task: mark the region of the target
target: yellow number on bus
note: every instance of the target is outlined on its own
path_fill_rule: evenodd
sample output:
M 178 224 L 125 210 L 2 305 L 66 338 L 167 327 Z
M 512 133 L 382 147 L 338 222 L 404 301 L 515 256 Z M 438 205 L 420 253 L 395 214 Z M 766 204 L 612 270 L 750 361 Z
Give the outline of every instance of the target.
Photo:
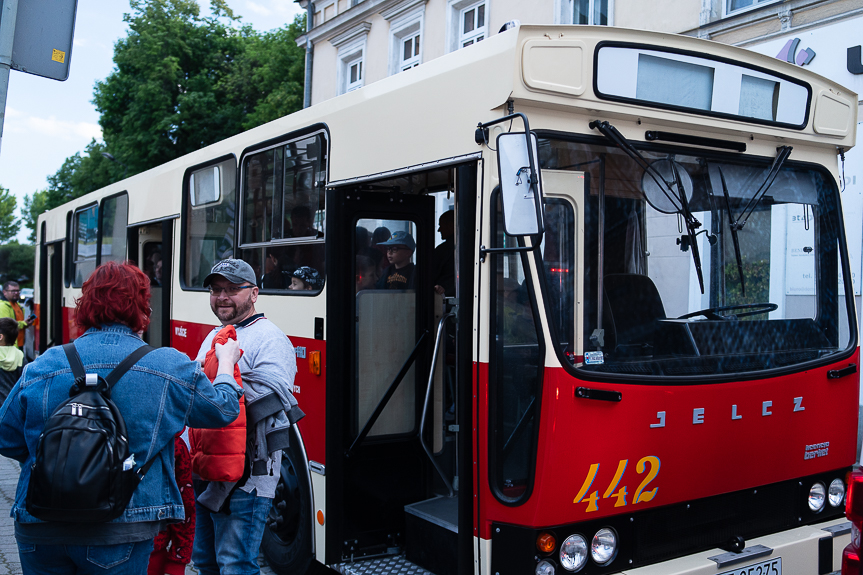
M 660 468 L 660 459 L 654 456 L 646 456 L 637 462 L 636 471 L 640 474 L 644 472 L 646 464 L 650 464 L 650 469 L 645 478 L 641 483 L 634 494 L 633 503 L 650 502 L 655 496 L 659 487 L 657 487 L 649 491 L 643 491 L 657 475 Z

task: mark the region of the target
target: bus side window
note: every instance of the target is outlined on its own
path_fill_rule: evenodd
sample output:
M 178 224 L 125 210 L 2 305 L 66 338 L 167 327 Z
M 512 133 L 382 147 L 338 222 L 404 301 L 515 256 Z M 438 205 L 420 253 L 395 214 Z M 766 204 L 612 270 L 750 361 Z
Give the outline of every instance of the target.
M 126 251 L 128 216 L 128 194 L 124 192 L 117 195 L 103 199 L 101 211 L 99 215 L 101 220 L 99 239 L 99 265 L 108 261 L 124 262 L 127 258 Z
M 325 279 L 325 247 L 323 241 L 324 219 L 324 195 L 322 191 L 326 173 L 326 145 L 322 131 L 244 157 L 242 161 L 241 228 L 239 257 L 251 265 L 258 279 L 260 290 L 280 293 L 321 292 Z
M 182 279 L 186 288 L 202 288 L 203 280 L 217 261 L 233 256 L 233 252 L 236 206 L 235 196 L 236 184 L 236 160 L 232 157 L 226 160 L 197 170 L 189 175 L 185 192 L 184 221 L 185 246 L 182 259 L 183 263 Z
M 81 287 L 93 272 L 96 266 L 97 252 L 98 206 L 94 204 L 75 213 L 73 219 L 72 248 L 71 282 L 73 287 Z

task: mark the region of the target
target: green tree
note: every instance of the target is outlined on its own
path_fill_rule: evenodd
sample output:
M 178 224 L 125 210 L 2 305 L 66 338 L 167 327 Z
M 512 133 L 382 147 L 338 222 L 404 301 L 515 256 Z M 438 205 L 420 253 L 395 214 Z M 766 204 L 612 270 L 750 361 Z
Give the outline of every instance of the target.
M 19 282 L 22 287 L 33 287 L 33 282 L 35 262 L 35 246 L 29 245 L 20 245 L 17 241 L 13 240 L 10 244 L 0 246 L 0 283 L 10 280 Z
M 25 221 L 34 242 L 38 214 L 125 177 L 125 167 L 102 156 L 106 151 L 127 166 L 130 176 L 300 109 L 303 101 L 304 52 L 294 40 L 305 31 L 304 15 L 283 28 L 261 33 L 242 23 L 223 0 L 210 1 L 210 16 L 202 17 L 197 0 L 131 0 L 131 12 L 123 17 L 129 25 L 128 36 L 116 42 L 114 54 L 115 69 L 105 80 L 96 83 L 93 102 L 99 112 L 104 142 L 91 141 L 85 150 L 67 158 L 55 174 L 48 177 L 48 188 L 25 199 Z
M 24 199 L 23 216 L 23 223 L 30 231 L 28 236 L 28 240 L 31 244 L 35 244 L 37 237 L 37 230 L 38 216 L 49 209 L 47 202 L 48 200 L 48 190 L 35 191 L 32 195 L 25 195 Z
M 243 128 L 250 129 L 302 109 L 303 99 L 304 65 L 304 50 L 296 44 L 296 38 L 305 32 L 305 15 L 298 15 L 292 23 L 286 27 L 248 37 L 244 52 L 238 56 L 223 84 L 226 91 L 244 103 L 245 113 Z
M 17 207 L 17 198 L 1 185 L 0 188 L 0 243 L 6 243 L 16 236 L 20 228 L 20 221 L 15 218 L 15 211 Z
M 93 101 L 99 111 L 103 137 L 110 152 L 129 166 L 130 172 L 136 173 L 166 162 L 241 131 L 243 110 L 232 104 L 229 95 L 218 89 L 219 82 L 227 73 L 247 38 L 256 33 L 248 27 L 237 29 L 230 24 L 236 19 L 223 3 L 212 2 L 212 17 L 202 17 L 196 0 L 131 0 L 132 13 L 124 17 L 129 26 L 128 36 L 116 43 L 114 57 L 115 69 L 105 80 L 96 84 Z

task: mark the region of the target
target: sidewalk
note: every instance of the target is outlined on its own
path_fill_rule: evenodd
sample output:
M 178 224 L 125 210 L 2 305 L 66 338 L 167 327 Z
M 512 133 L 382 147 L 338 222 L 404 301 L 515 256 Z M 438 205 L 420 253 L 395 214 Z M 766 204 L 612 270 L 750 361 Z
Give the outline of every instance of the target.
M 22 571 L 15 542 L 13 521 L 10 516 L 11 507 L 14 502 L 20 467 L 16 461 L 0 456 L 0 575 L 21 575 Z M 262 575 L 273 575 L 274 573 L 267 565 L 262 555 L 258 560 Z M 192 565 L 186 568 L 186 574 L 196 575 L 197 572 Z

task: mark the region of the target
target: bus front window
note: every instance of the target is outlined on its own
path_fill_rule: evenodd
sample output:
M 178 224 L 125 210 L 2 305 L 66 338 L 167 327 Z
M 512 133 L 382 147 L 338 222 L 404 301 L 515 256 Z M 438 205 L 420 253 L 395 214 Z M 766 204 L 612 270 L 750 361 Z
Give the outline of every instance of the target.
M 566 219 L 558 198 L 546 197 L 547 238 L 543 239 L 547 310 L 563 355 L 577 368 L 595 373 L 687 378 L 769 370 L 801 364 L 841 353 L 849 348 L 853 326 L 849 323 L 848 300 L 841 273 L 839 208 L 836 189 L 827 171 L 785 162 L 770 185 L 764 187 L 773 159 L 698 155 L 639 149 L 665 181 L 679 181 L 679 189 L 646 175 L 633 159 L 618 148 L 547 139 L 539 146 L 546 196 L 567 195 L 583 210 L 583 237 Z M 583 261 L 563 265 L 560 245 L 571 251 L 583 241 Z M 574 171 L 580 184 L 573 186 L 558 174 Z M 566 329 L 575 324 L 575 339 Z M 562 228 L 567 241 L 559 242 Z M 575 297 L 579 285 L 584 297 Z M 561 272 L 579 269 L 579 274 Z

